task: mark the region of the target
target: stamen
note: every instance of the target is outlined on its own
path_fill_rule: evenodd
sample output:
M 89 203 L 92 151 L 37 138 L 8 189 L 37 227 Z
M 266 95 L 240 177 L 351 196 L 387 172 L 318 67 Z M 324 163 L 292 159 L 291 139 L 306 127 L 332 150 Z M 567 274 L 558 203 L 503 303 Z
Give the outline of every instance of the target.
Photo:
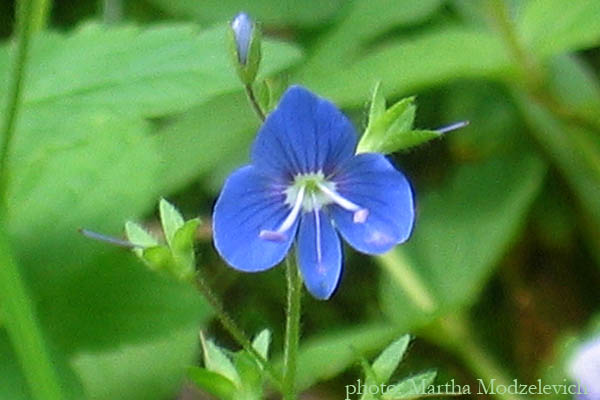
M 334 202 L 338 205 L 345 209 L 354 213 L 353 218 L 353 223 L 364 223 L 368 217 L 369 213 L 368 209 L 363 208 L 341 196 L 334 191 L 329 188 L 321 183 L 317 183 L 318 188 L 328 197 Z
M 465 127 L 469 125 L 469 121 L 460 121 L 437 129 L 436 131 L 439 133 L 446 133 L 455 130 Z
M 315 232 L 316 238 L 317 261 L 320 270 L 322 268 L 321 264 L 322 260 L 321 240 L 320 225 L 320 211 L 317 206 L 317 201 L 314 193 L 311 193 L 311 197 L 313 202 L 314 208 L 315 224 L 316 234 Z
M 274 241 L 284 241 L 287 237 L 285 233 L 287 231 L 292 227 L 300 212 L 304 196 L 305 191 L 305 187 L 303 185 L 299 190 L 292 209 L 278 229 L 274 231 L 270 230 L 261 230 L 258 236 L 262 239 Z

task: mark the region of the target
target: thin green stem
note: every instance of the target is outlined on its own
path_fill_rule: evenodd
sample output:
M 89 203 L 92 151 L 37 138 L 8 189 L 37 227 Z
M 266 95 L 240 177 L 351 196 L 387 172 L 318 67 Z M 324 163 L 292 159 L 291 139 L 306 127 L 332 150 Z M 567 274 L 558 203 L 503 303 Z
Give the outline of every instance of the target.
M 32 398 L 40 400 L 60 400 L 65 398 L 62 392 L 60 384 L 49 353 L 47 349 L 39 323 L 35 316 L 35 309 L 27 288 L 21 276 L 2 226 L 0 224 L 0 302 L 3 308 L 3 322 L 8 334 L 29 386 Z
M 221 301 L 213 291 L 210 286 L 199 271 L 197 270 L 195 280 L 196 286 L 214 310 L 219 320 L 223 326 L 244 349 L 253 356 L 267 374 L 269 378 L 277 389 L 282 389 L 282 381 L 274 371 L 268 362 L 252 345 L 251 341 L 243 331 L 225 310 Z
M 266 116 L 264 112 L 260 106 L 257 100 L 252 87 L 250 84 L 246 84 L 244 87 L 249 101 L 253 109 L 259 118 L 263 121 L 265 120 Z
M 297 396 L 296 377 L 300 327 L 301 300 L 302 288 L 302 280 L 296 264 L 293 260 L 293 255 L 289 255 L 286 261 L 287 299 L 286 331 L 285 335 L 283 388 L 284 400 L 296 400 Z
M 7 93 L 8 103 L 5 108 L 3 125 L 0 132 L 1 136 L 0 151 L 0 197 L 4 206 L 9 173 L 7 165 L 13 140 L 15 128 L 21 101 L 22 93 L 22 88 L 24 79 L 29 46 L 32 30 L 31 26 L 32 6 L 33 0 L 23 0 L 17 2 L 16 23 L 16 52 L 12 69 L 11 78 L 8 86 Z
M 419 277 L 411 267 L 409 262 L 401 251 L 397 249 L 377 257 L 379 263 L 402 288 L 413 301 L 416 306 L 426 313 L 432 313 L 436 307 L 435 300 Z

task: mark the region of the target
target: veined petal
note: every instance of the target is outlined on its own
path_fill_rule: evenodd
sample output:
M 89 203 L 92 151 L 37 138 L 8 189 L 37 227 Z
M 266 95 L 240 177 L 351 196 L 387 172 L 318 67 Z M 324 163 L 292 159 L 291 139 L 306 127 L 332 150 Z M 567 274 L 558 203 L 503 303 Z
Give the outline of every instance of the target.
M 369 254 L 379 254 L 387 251 L 397 244 L 406 241 L 411 233 L 414 221 L 414 207 L 412 191 L 410 185 L 404 175 L 393 167 L 389 161 L 381 154 L 371 154 L 367 153 L 355 156 L 341 167 L 339 172 L 331 179 L 336 185 L 336 192 L 341 196 L 364 209 L 368 210 L 368 215 L 363 222 L 355 222 L 354 214 L 336 204 L 332 204 L 329 208 L 336 225 L 344 239 L 357 250 Z
M 323 300 L 329 299 L 337 287 L 341 276 L 342 268 L 342 252 L 340 240 L 328 216 L 322 210 L 304 213 L 301 219 L 298 235 L 297 254 L 298 264 L 306 286 L 308 290 L 315 298 Z
M 230 265 L 236 269 L 249 272 L 255 272 L 268 269 L 281 262 L 289 250 L 297 229 L 297 220 L 280 241 L 265 240 L 259 237 L 262 230 L 276 230 L 281 224 L 289 213 L 290 209 L 285 203 L 285 195 L 278 183 L 258 173 L 254 166 L 246 166 L 237 170 L 228 178 L 216 203 L 213 215 L 213 233 L 215 246 L 218 252 Z
M 269 115 L 259 131 L 252 150 L 252 162 L 258 169 L 278 178 L 287 178 L 302 173 L 315 173 L 321 170 L 327 175 L 333 172 L 338 165 L 353 156 L 357 140 L 354 128 L 346 116 L 332 103 L 299 86 L 291 86 L 284 94 L 277 108 Z

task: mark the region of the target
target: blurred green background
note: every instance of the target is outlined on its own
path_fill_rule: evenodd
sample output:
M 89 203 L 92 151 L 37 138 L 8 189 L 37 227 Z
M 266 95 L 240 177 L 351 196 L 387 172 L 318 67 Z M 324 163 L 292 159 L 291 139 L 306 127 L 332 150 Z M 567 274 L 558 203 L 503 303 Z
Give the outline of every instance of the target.
M 278 360 L 282 346 L 285 294 L 282 267 L 258 275 L 238 273 L 225 266 L 213 250 L 210 237 L 211 207 L 226 175 L 248 160 L 248 148 L 259 125 L 230 64 L 225 39 L 227 23 L 238 11 L 246 11 L 262 23 L 265 39 L 260 77 L 279 89 L 296 82 L 336 102 L 353 120 L 359 132 L 366 126 L 367 105 L 375 82 L 380 81 L 390 104 L 404 96 L 417 95 L 417 128 L 435 128 L 457 120 L 470 120 L 471 126 L 392 158 L 413 182 L 419 214 L 411 241 L 383 258 L 372 259 L 347 250 L 344 276 L 336 296 L 326 303 L 304 296 L 299 384 L 317 399 L 340 399 L 359 376 L 358 355 L 371 356 L 406 331 L 416 335 L 401 373 L 436 367 L 440 384 L 450 379 L 473 385 L 488 373 L 477 351 L 483 351 L 513 378 L 532 384 L 539 378 L 560 383 L 566 377 L 564 359 L 575 342 L 593 330 L 600 304 L 600 3 L 596 0 L 281 0 L 93 0 L 69 1 L 35 0 L 33 35 L 25 72 L 22 101 L 7 165 L 6 211 L 1 222 L 7 237 L 0 267 L 14 259 L 33 306 L 34 317 L 64 391 L 74 398 L 107 399 L 200 399 L 184 380 L 187 367 L 199 363 L 198 332 L 202 328 L 221 345 L 238 349 L 194 288 L 150 271 L 130 253 L 82 238 L 76 231 L 80 226 L 121 237 L 126 220 L 135 220 L 158 232 L 156 204 L 163 195 L 189 218 L 201 216 L 197 261 L 232 315 L 252 335 L 267 327 L 273 330 L 273 358 Z M 27 350 L 27 337 L 15 344 L 13 310 L 20 309 L 10 289 L 14 283 L 5 279 L 0 296 L 0 399 L 33 399 L 18 348 Z M 0 116 L 5 120 L 16 47 L 13 39 L 15 7 L 11 1 L 0 2 Z

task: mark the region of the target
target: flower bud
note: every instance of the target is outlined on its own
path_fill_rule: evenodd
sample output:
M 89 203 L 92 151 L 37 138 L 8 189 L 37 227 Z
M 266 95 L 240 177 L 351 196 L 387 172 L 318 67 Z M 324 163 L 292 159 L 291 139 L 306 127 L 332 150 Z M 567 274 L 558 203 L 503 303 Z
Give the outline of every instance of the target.
M 251 84 L 255 79 L 261 59 L 261 36 L 260 31 L 252 19 L 245 13 L 239 13 L 232 21 L 230 25 L 230 44 L 231 52 L 236 69 L 241 81 L 245 84 Z

